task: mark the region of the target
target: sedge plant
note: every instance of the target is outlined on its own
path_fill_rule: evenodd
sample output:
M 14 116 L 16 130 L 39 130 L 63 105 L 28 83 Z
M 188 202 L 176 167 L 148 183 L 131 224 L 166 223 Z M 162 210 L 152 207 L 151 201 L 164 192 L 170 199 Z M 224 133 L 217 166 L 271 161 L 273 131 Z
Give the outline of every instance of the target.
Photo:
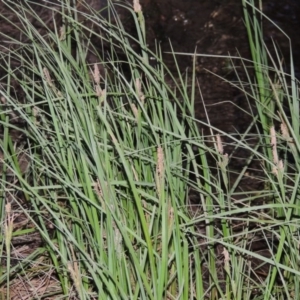
M 60 298 L 81 299 L 199 299 L 204 297 L 201 270 L 201 256 L 197 248 L 193 246 L 196 238 L 193 234 L 194 227 L 186 225 L 190 219 L 187 203 L 191 166 L 198 173 L 198 163 L 195 157 L 194 147 L 206 151 L 193 116 L 193 97 L 184 85 L 175 82 L 173 89 L 165 80 L 165 76 L 173 77 L 162 62 L 160 52 L 152 53 L 147 47 L 143 14 L 137 2 L 133 8 L 120 4 L 119 8 L 126 9 L 136 26 L 136 35 L 131 35 L 126 32 L 113 5 L 109 1 L 106 16 L 90 8 L 80 11 L 68 1 L 59 1 L 59 5 L 53 8 L 50 2 L 48 9 L 53 11 L 51 21 L 52 31 L 29 4 L 8 2 L 13 13 L 17 15 L 23 25 L 20 29 L 28 41 L 18 48 L 10 51 L 14 61 L 19 61 L 21 68 L 16 72 L 6 58 L 7 74 L 7 86 L 11 86 L 10 81 L 15 81 L 25 98 L 21 99 L 8 89 L 0 91 L 5 103 L 1 120 L 5 138 L 1 145 L 5 163 L 3 171 L 2 192 L 6 201 L 8 190 L 19 191 L 19 197 L 13 192 L 10 198 L 18 214 L 25 216 L 31 225 L 29 229 L 20 228 L 16 225 L 13 232 L 11 213 L 2 207 L 2 219 L 9 225 L 1 250 L 8 257 L 6 268 L 2 262 L 0 281 L 5 287 L 4 298 L 11 299 L 24 283 L 32 288 L 23 292 L 22 297 L 56 299 Z M 29 254 L 14 265 L 10 264 L 16 252 L 12 237 L 23 235 L 38 234 L 40 241 Z M 12 127 L 19 130 L 25 140 L 25 148 L 20 150 L 11 134 Z M 26 153 L 28 164 L 26 170 L 22 170 L 18 152 Z M 42 34 L 30 21 L 30 16 L 38 21 L 47 34 Z M 19 129 L 12 117 L 15 112 L 23 127 Z M 86 62 L 91 52 L 97 58 L 93 64 Z M 157 66 L 152 67 L 149 61 L 151 55 L 157 59 Z M 12 180 L 4 180 L 10 167 Z M 101 42 L 101 47 L 95 48 L 93 38 Z
M 41 4 L 51 11 L 51 27 L 26 3 L 7 1 L 12 11 L 21 20 L 19 29 L 26 38 L 26 42 L 2 56 L 7 73 L 5 89 L 1 88 L 3 141 L 1 147 L 3 165 L 1 187 L 1 222 L 5 225 L 1 242 L 1 270 L 0 277 L 2 298 L 11 299 L 18 289 L 20 297 L 58 299 L 267 299 L 293 299 L 299 288 L 297 278 L 300 274 L 297 259 L 299 160 L 299 129 L 298 88 L 291 60 L 291 74 L 284 73 L 279 52 L 272 56 L 264 44 L 260 19 L 265 16 L 253 2 L 243 1 L 246 25 L 252 54 L 253 71 L 244 63 L 248 86 L 240 78 L 238 86 L 245 94 L 249 102 L 255 101 L 256 110 L 249 110 L 254 119 L 246 132 L 232 135 L 213 127 L 209 122 L 197 121 L 194 110 L 196 86 L 195 59 L 191 74 L 185 78 L 177 66 L 177 75 L 171 73 L 163 62 L 160 48 L 154 54 L 147 45 L 146 26 L 140 2 L 134 0 L 132 8 L 122 3 L 113 5 L 109 0 L 105 11 L 96 11 L 85 2 L 82 10 L 69 1 L 59 1 L 57 7 L 49 2 Z M 235 181 L 231 180 L 230 158 L 234 155 L 224 153 L 222 140 L 223 136 L 250 153 L 247 162 Z M 251 161 L 260 160 L 265 189 L 248 192 L 237 191 L 242 179 L 247 176 Z M 254 251 L 249 246 L 259 233 L 272 256 L 266 257 Z M 36 245 L 25 255 L 14 240 L 26 237 L 36 237 Z M 128 33 L 118 15 L 119 8 L 131 18 L 136 32 Z M 268 267 L 265 281 L 258 276 L 260 266 L 252 266 L 253 257 Z M 199 201 L 197 214 L 190 211 L 189 196 L 197 194 Z M 198 132 L 202 125 L 212 130 L 208 138 Z M 30 21 L 37 19 L 46 34 L 42 34 Z M 22 144 L 12 135 L 15 130 L 22 136 Z M 237 221 L 244 224 L 240 232 L 233 228 Z M 17 216 L 27 220 L 26 226 L 20 225 Z M 248 142 L 255 131 L 255 145 Z M 15 69 L 11 66 L 16 60 L 21 67 Z M 20 92 L 13 92 L 15 81 Z M 210 163 L 211 156 L 215 161 L 214 169 Z M 29 289 L 20 292 L 24 283 Z M 92 52 L 93 62 L 88 62 Z

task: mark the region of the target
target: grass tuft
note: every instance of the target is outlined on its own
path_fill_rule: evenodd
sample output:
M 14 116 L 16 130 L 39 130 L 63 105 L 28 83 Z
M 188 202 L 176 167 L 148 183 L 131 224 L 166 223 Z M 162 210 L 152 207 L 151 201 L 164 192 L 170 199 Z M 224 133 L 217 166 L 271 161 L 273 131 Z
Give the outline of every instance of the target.
M 252 120 L 245 132 L 230 134 L 212 126 L 208 118 L 207 122 L 197 121 L 194 109 L 197 88 L 195 66 L 190 74 L 182 75 L 173 52 L 176 74 L 172 74 L 162 60 L 161 50 L 157 46 L 157 53 L 152 53 L 148 47 L 142 8 L 138 0 L 131 6 L 110 3 L 100 11 L 83 2 L 77 7 L 68 1 L 48 2 L 37 4 L 7 1 L 7 7 L 18 20 L 16 27 L 25 38 L 23 42 L 1 52 L 1 60 L 5 73 L 0 91 L 1 103 L 0 120 L 3 138 L 1 142 L 1 192 L 2 202 L 0 215 L 2 224 L 0 282 L 3 299 L 218 299 L 295 299 L 299 286 L 298 240 L 299 222 L 299 105 L 298 84 L 292 65 L 290 74 L 284 73 L 279 50 L 274 47 L 273 56 L 263 43 L 262 20 L 265 16 L 253 1 L 243 0 L 245 20 L 253 61 L 240 59 L 245 72 L 242 77 L 233 64 L 238 81 L 233 84 L 244 93 Z M 136 32 L 128 34 L 118 14 L 120 9 L 132 18 Z M 241 169 L 234 169 L 232 163 L 242 150 L 248 154 Z M 49 20 L 40 19 L 38 9 L 49 12 Z M 209 137 L 199 132 L 199 127 L 209 128 Z M 249 189 L 248 182 L 260 183 Z M 152 67 L 150 57 L 158 62 Z

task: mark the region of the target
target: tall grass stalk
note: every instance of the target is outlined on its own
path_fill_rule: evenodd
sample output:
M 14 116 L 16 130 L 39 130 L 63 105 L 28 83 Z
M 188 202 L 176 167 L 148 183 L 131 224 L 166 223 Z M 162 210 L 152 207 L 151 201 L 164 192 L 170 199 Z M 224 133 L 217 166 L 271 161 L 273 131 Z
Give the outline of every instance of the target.
M 12 165 L 16 185 L 21 187 L 23 201 L 14 196 L 13 202 L 19 204 L 18 211 L 26 215 L 32 225 L 40 234 L 44 245 L 42 255 L 30 264 L 25 260 L 20 260 L 17 265 L 23 270 L 21 276 L 41 276 L 41 272 L 51 272 L 57 283 L 48 297 L 67 297 L 75 299 L 190 299 L 194 296 L 200 299 L 204 296 L 201 281 L 201 258 L 197 249 L 192 246 L 195 239 L 191 234 L 195 229 L 185 227 L 190 218 L 187 208 L 187 200 L 190 166 L 197 168 L 193 146 L 205 148 L 197 129 L 197 125 L 188 118 L 194 114 L 185 86 L 176 85 L 176 93 L 165 81 L 165 76 L 168 71 L 161 61 L 161 57 L 150 52 L 147 47 L 142 11 L 128 8 L 136 25 L 137 39 L 129 35 L 123 28 L 111 3 L 107 19 L 93 11 L 80 13 L 67 1 L 61 1 L 60 12 L 56 10 L 53 15 L 61 14 L 65 22 L 63 27 L 53 18 L 54 32 L 48 31 L 47 26 L 29 6 L 16 4 L 12 7 L 24 25 L 24 32 L 30 41 L 23 46 L 22 52 L 12 53 L 23 67 L 18 73 L 8 68 L 8 78 L 18 81 L 26 99 L 14 98 L 9 90 L 0 92 L 11 111 L 1 111 L 5 139 L 2 147 L 6 168 Z M 9 128 L 14 126 L 9 118 L 13 112 L 17 112 L 24 125 L 22 131 L 25 136 L 30 167 L 25 173 L 20 171 L 20 166 L 16 154 L 17 149 L 11 146 Z M 102 42 L 104 51 L 97 50 L 97 63 L 87 65 L 87 58 L 92 47 L 90 36 Z M 27 15 L 33 15 L 46 29 L 47 35 L 42 35 L 28 20 Z M 6 272 L 7 286 L 17 284 L 9 264 Z M 158 65 L 155 69 L 149 65 L 148 55 L 157 56 Z M 37 288 L 29 297 L 44 297 Z M 139 45 L 140 51 L 132 49 L 132 43 Z M 29 204 L 30 210 L 24 208 L 24 202 Z M 86 26 L 82 19 L 86 19 L 90 25 Z M 102 33 L 98 32 L 92 28 L 100 28 Z M 6 255 L 10 249 L 6 243 Z M 17 230 L 14 235 L 22 234 Z M 76 53 L 72 50 L 76 44 Z
M 243 58 L 239 59 L 244 70 L 244 74 L 233 65 L 233 70 L 238 81 L 229 83 L 239 89 L 245 96 L 253 120 L 246 132 L 237 135 L 229 134 L 202 122 L 202 126 L 208 126 L 221 137 L 224 136 L 236 146 L 232 153 L 228 153 L 229 162 L 227 166 L 222 151 L 216 149 L 219 154 L 216 158 L 218 162 L 219 174 L 225 184 L 224 188 L 219 187 L 219 193 L 215 203 L 220 212 L 214 213 L 213 219 L 218 220 L 231 219 L 246 224 L 242 231 L 236 232 L 231 226 L 222 226 L 222 239 L 218 242 L 224 246 L 224 267 L 226 278 L 225 290 L 227 299 L 293 299 L 299 288 L 297 277 L 299 270 L 299 264 L 295 263 L 297 259 L 298 248 L 297 244 L 299 225 L 299 104 L 298 84 L 293 64 L 292 45 L 289 37 L 284 34 L 290 47 L 290 56 L 287 60 L 288 68 L 284 68 L 283 61 L 276 46 L 276 41 L 268 48 L 264 42 L 264 35 L 263 24 L 270 21 L 277 30 L 284 32 L 262 12 L 263 3 L 243 0 L 244 17 L 253 62 Z M 264 174 L 261 178 L 264 182 L 264 188 L 260 190 L 254 190 L 250 193 L 239 193 L 238 189 L 245 178 L 252 170 L 250 164 L 258 160 L 262 163 L 260 167 Z M 235 150 L 243 148 L 250 152 L 249 157 L 242 171 L 235 181 L 228 184 L 233 170 L 229 160 L 234 157 Z M 253 279 L 251 268 L 247 267 L 251 261 L 243 260 L 240 254 L 259 259 L 262 267 L 266 262 L 271 266 L 266 273 L 266 281 L 257 276 Z M 261 234 L 270 254 L 269 258 L 256 252 L 249 251 L 249 247 L 257 234 Z M 193 224 L 200 224 L 212 216 L 201 216 L 192 221 Z M 254 295 L 253 290 L 254 285 L 260 292 Z M 231 56 L 226 59 L 236 60 L 239 56 Z M 241 202 L 231 200 L 242 196 Z M 242 211 L 247 212 L 248 217 L 244 219 L 243 215 Z M 212 56 L 203 54 L 196 54 L 196 56 Z M 185 53 L 175 53 L 179 55 L 189 55 Z M 255 102 L 255 109 L 251 106 Z M 227 57 L 215 56 L 221 58 Z
M 285 284 L 285 289 L 286 297 L 290 298 L 287 282 L 291 281 L 291 274 L 288 272 L 283 272 L 277 264 L 281 262 L 287 265 L 292 264 L 296 271 L 300 268 L 292 263 L 293 257 L 297 251 L 295 247 L 295 242 L 292 237 L 297 229 L 294 224 L 299 213 L 299 186 L 299 122 L 299 106 L 298 83 L 295 75 L 291 42 L 288 36 L 287 39 L 291 49 L 289 58 L 290 68 L 290 74 L 286 74 L 283 69 L 282 60 L 278 52 L 274 42 L 275 57 L 272 57 L 270 52 L 266 47 L 263 41 L 262 25 L 256 21 L 265 17 L 261 11 L 257 10 L 253 1 L 243 1 L 244 8 L 244 12 L 253 61 L 255 70 L 256 80 L 259 92 L 256 102 L 260 120 L 264 131 L 264 135 L 269 137 L 265 142 L 271 146 L 266 154 L 268 158 L 273 163 L 265 165 L 271 187 L 275 191 L 274 198 L 275 202 L 283 205 L 278 209 L 274 209 L 274 217 L 281 220 L 278 233 L 280 241 L 277 250 L 274 254 L 274 266 L 268 277 L 268 288 L 264 299 L 268 299 L 274 292 L 275 280 L 278 276 Z M 298 286 L 293 279 L 291 284 L 294 290 L 299 290 Z M 283 159 L 280 156 L 280 150 L 284 153 Z M 276 133 L 276 127 L 280 129 L 281 133 Z M 279 144 L 285 147 L 281 150 Z M 296 204 L 295 208 L 288 207 Z M 295 163 L 290 164 L 291 160 Z
M 3 166 L 1 186 L 1 222 L 7 226 L 1 241 L 1 269 L 0 278 L 2 298 L 23 297 L 31 298 L 110 299 L 274 299 L 294 299 L 299 290 L 298 236 L 299 224 L 299 106 L 298 84 L 291 60 L 291 74 L 284 73 L 278 50 L 269 51 L 264 44 L 262 27 L 264 15 L 251 1 L 242 0 L 253 62 L 251 71 L 242 59 L 248 86 L 234 67 L 238 79 L 237 88 L 244 92 L 253 119 L 245 133 L 229 134 L 212 126 L 208 118 L 206 122 L 196 120 L 194 108 L 197 87 L 195 65 L 197 54 L 193 54 L 194 64 L 191 74 L 182 76 L 173 53 L 177 74 L 171 74 L 163 62 L 160 48 L 155 54 L 148 49 L 145 23 L 141 6 L 136 0 L 133 7 L 109 2 L 104 16 L 86 5 L 81 10 L 64 0 L 56 8 L 45 2 L 53 10 L 52 31 L 28 4 L 7 2 L 25 26 L 19 29 L 27 38 L 27 42 L 2 57 L 7 70 L 6 89 L 0 89 L 2 106 L 0 123 L 4 130 L 1 148 Z M 251 162 L 261 161 L 260 179 L 265 182 L 263 190 L 239 191 L 243 179 L 251 177 Z M 233 182 L 231 160 L 240 147 L 251 153 Z M 25 255 L 15 242 L 19 237 L 39 237 L 34 247 Z M 118 16 L 118 8 L 131 15 L 137 32 L 129 34 Z M 265 243 L 269 257 L 251 249 L 258 237 Z M 42 34 L 29 20 L 29 15 L 38 21 L 47 34 Z M 225 153 L 224 137 L 234 145 L 232 153 Z M 209 127 L 210 136 L 202 136 L 198 127 Z M 16 130 L 22 137 L 22 145 L 12 134 Z M 191 206 L 190 199 L 194 194 L 200 203 Z M 19 95 L 13 92 L 14 82 L 18 83 Z M 18 61 L 21 68 L 13 69 L 12 61 Z M 157 59 L 155 68 L 150 63 L 150 57 Z M 93 63 L 87 63 L 92 50 L 94 59 Z M 22 217 L 27 220 L 26 227 L 18 220 Z M 24 283 L 32 288 L 21 292 Z M 267 270 L 263 281 L 260 271 Z M 236 230 L 236 224 L 241 224 L 241 230 Z M 250 106 L 255 100 L 256 110 Z

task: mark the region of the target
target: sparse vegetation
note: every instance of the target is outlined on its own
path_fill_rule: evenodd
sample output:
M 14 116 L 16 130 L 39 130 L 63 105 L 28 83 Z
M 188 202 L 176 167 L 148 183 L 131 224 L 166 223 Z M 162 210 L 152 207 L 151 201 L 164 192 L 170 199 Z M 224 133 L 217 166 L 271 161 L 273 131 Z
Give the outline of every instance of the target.
M 30 6 L 21 1 L 17 3 L 7 2 L 23 27 L 19 28 L 27 38 L 23 45 L 2 51 L 1 60 L 5 75 L 1 80 L 1 151 L 2 155 L 1 190 L 1 270 L 0 275 L 1 299 L 273 299 L 297 299 L 299 287 L 299 154 L 299 87 L 294 73 L 291 53 L 291 73 L 285 73 L 278 48 L 271 51 L 264 46 L 261 21 L 265 17 L 253 1 L 242 0 L 253 61 L 242 59 L 246 82 L 237 73 L 238 82 L 227 82 L 244 92 L 253 121 L 245 133 L 229 134 L 211 126 L 208 118 L 206 123 L 197 120 L 194 109 L 195 92 L 198 88 L 195 69 L 183 76 L 180 69 L 173 75 L 162 62 L 160 48 L 154 54 L 148 48 L 143 13 L 137 0 L 132 7 L 109 2 L 105 16 L 87 6 L 80 10 L 68 1 L 62 1 L 59 6 L 49 5 L 51 29 Z M 136 33 L 127 34 L 117 13 L 117 8 L 126 9 L 136 26 Z M 239 149 L 244 149 L 248 156 L 243 168 L 238 171 L 230 169 L 230 161 Z M 240 190 L 243 181 L 261 182 L 262 189 Z M 210 128 L 211 136 L 204 136 L 198 127 Z M 224 151 L 224 139 L 231 145 L 232 153 Z M 31 23 L 31 19 L 39 19 L 39 30 Z M 174 64 L 180 58 L 174 53 Z M 150 58 L 157 60 L 154 67 Z

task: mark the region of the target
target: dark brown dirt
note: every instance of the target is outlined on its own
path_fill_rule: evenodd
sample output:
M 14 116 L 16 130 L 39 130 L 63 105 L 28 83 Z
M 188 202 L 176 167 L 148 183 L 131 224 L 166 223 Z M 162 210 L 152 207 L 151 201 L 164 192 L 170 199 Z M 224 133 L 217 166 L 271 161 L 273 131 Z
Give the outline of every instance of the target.
M 239 56 L 250 59 L 248 40 L 243 22 L 243 14 L 241 1 L 231 0 L 201 0 L 197 1 L 189 0 L 143 0 L 144 9 L 148 31 L 148 40 L 150 44 L 158 40 L 164 52 L 170 51 L 170 42 L 174 51 L 180 53 L 196 53 L 203 54 Z M 230 68 L 230 62 L 226 59 L 221 59 L 202 57 L 198 57 L 197 62 L 198 79 L 200 84 L 202 95 L 208 110 L 212 125 L 230 132 L 240 128 L 242 132 L 247 125 L 244 119 L 245 115 L 241 113 L 239 109 L 235 108 L 234 104 L 243 107 L 244 101 L 237 90 L 229 88 L 228 85 L 208 74 L 206 69 L 230 80 L 236 80 L 236 76 Z M 300 14 L 300 6 L 297 0 L 273 1 L 263 1 L 264 5 L 263 11 L 269 17 L 292 38 L 294 57 L 294 65 L 297 73 L 300 73 L 300 40 L 297 38 Z M 264 22 L 265 36 L 265 41 L 269 49 L 273 49 L 271 41 L 275 41 L 281 52 L 281 56 L 285 61 L 287 71 L 290 63 L 288 39 L 269 22 Z M 182 71 L 192 67 L 192 56 L 182 56 L 178 55 L 177 59 Z M 204 120 L 203 104 L 199 96 L 197 107 L 197 117 Z M 171 69 L 174 64 L 171 54 L 165 54 L 165 59 Z M 235 65 L 240 66 L 239 60 L 234 60 Z M 224 114 L 224 102 L 226 102 L 227 110 Z
M 251 59 L 248 39 L 243 21 L 243 12 L 241 1 L 231 0 L 201 0 L 197 1 L 189 0 L 143 0 L 142 2 L 148 30 L 148 40 L 150 45 L 154 45 L 154 41 L 158 40 L 164 53 L 164 59 L 170 69 L 175 70 L 173 57 L 166 52 L 171 52 L 170 43 L 174 52 L 183 53 L 190 53 L 191 55 L 177 55 L 177 61 L 182 71 L 192 69 L 192 53 L 215 55 L 223 55 L 240 56 L 244 58 Z M 242 92 L 226 83 L 221 79 L 209 73 L 210 71 L 231 82 L 237 82 L 238 78 L 243 81 L 248 81 L 240 60 L 236 58 L 232 61 L 236 67 L 236 73 L 232 70 L 230 61 L 226 58 L 198 57 L 196 65 L 197 73 L 197 78 L 201 92 L 196 99 L 196 117 L 203 122 L 207 122 L 206 111 L 211 125 L 222 131 L 236 135 L 244 133 L 247 129 L 252 120 L 250 108 L 255 112 L 255 104 L 253 99 L 247 100 Z M 293 47 L 293 58 L 296 75 L 300 75 L 300 39 L 298 39 L 298 33 L 300 14 L 300 3 L 295 0 L 273 1 L 263 1 L 263 12 L 281 28 L 291 39 Z M 284 68 L 288 71 L 290 67 L 290 46 L 288 38 L 270 22 L 265 20 L 263 24 L 265 42 L 273 57 L 275 56 L 273 41 L 280 50 L 279 54 L 284 63 Z M 229 166 L 238 173 L 246 162 L 245 158 L 249 156 L 249 152 L 243 149 L 238 149 L 232 154 L 233 147 L 228 144 L 233 142 L 226 138 L 222 138 L 225 145 L 225 152 L 232 155 Z M 250 179 L 246 179 L 247 184 L 243 189 L 253 189 L 255 185 Z M 210 133 L 205 125 L 201 125 L 200 130 L 206 134 Z M 252 71 L 248 69 L 250 76 Z M 253 146 L 256 140 L 252 140 Z M 258 168 L 254 164 L 253 169 Z

